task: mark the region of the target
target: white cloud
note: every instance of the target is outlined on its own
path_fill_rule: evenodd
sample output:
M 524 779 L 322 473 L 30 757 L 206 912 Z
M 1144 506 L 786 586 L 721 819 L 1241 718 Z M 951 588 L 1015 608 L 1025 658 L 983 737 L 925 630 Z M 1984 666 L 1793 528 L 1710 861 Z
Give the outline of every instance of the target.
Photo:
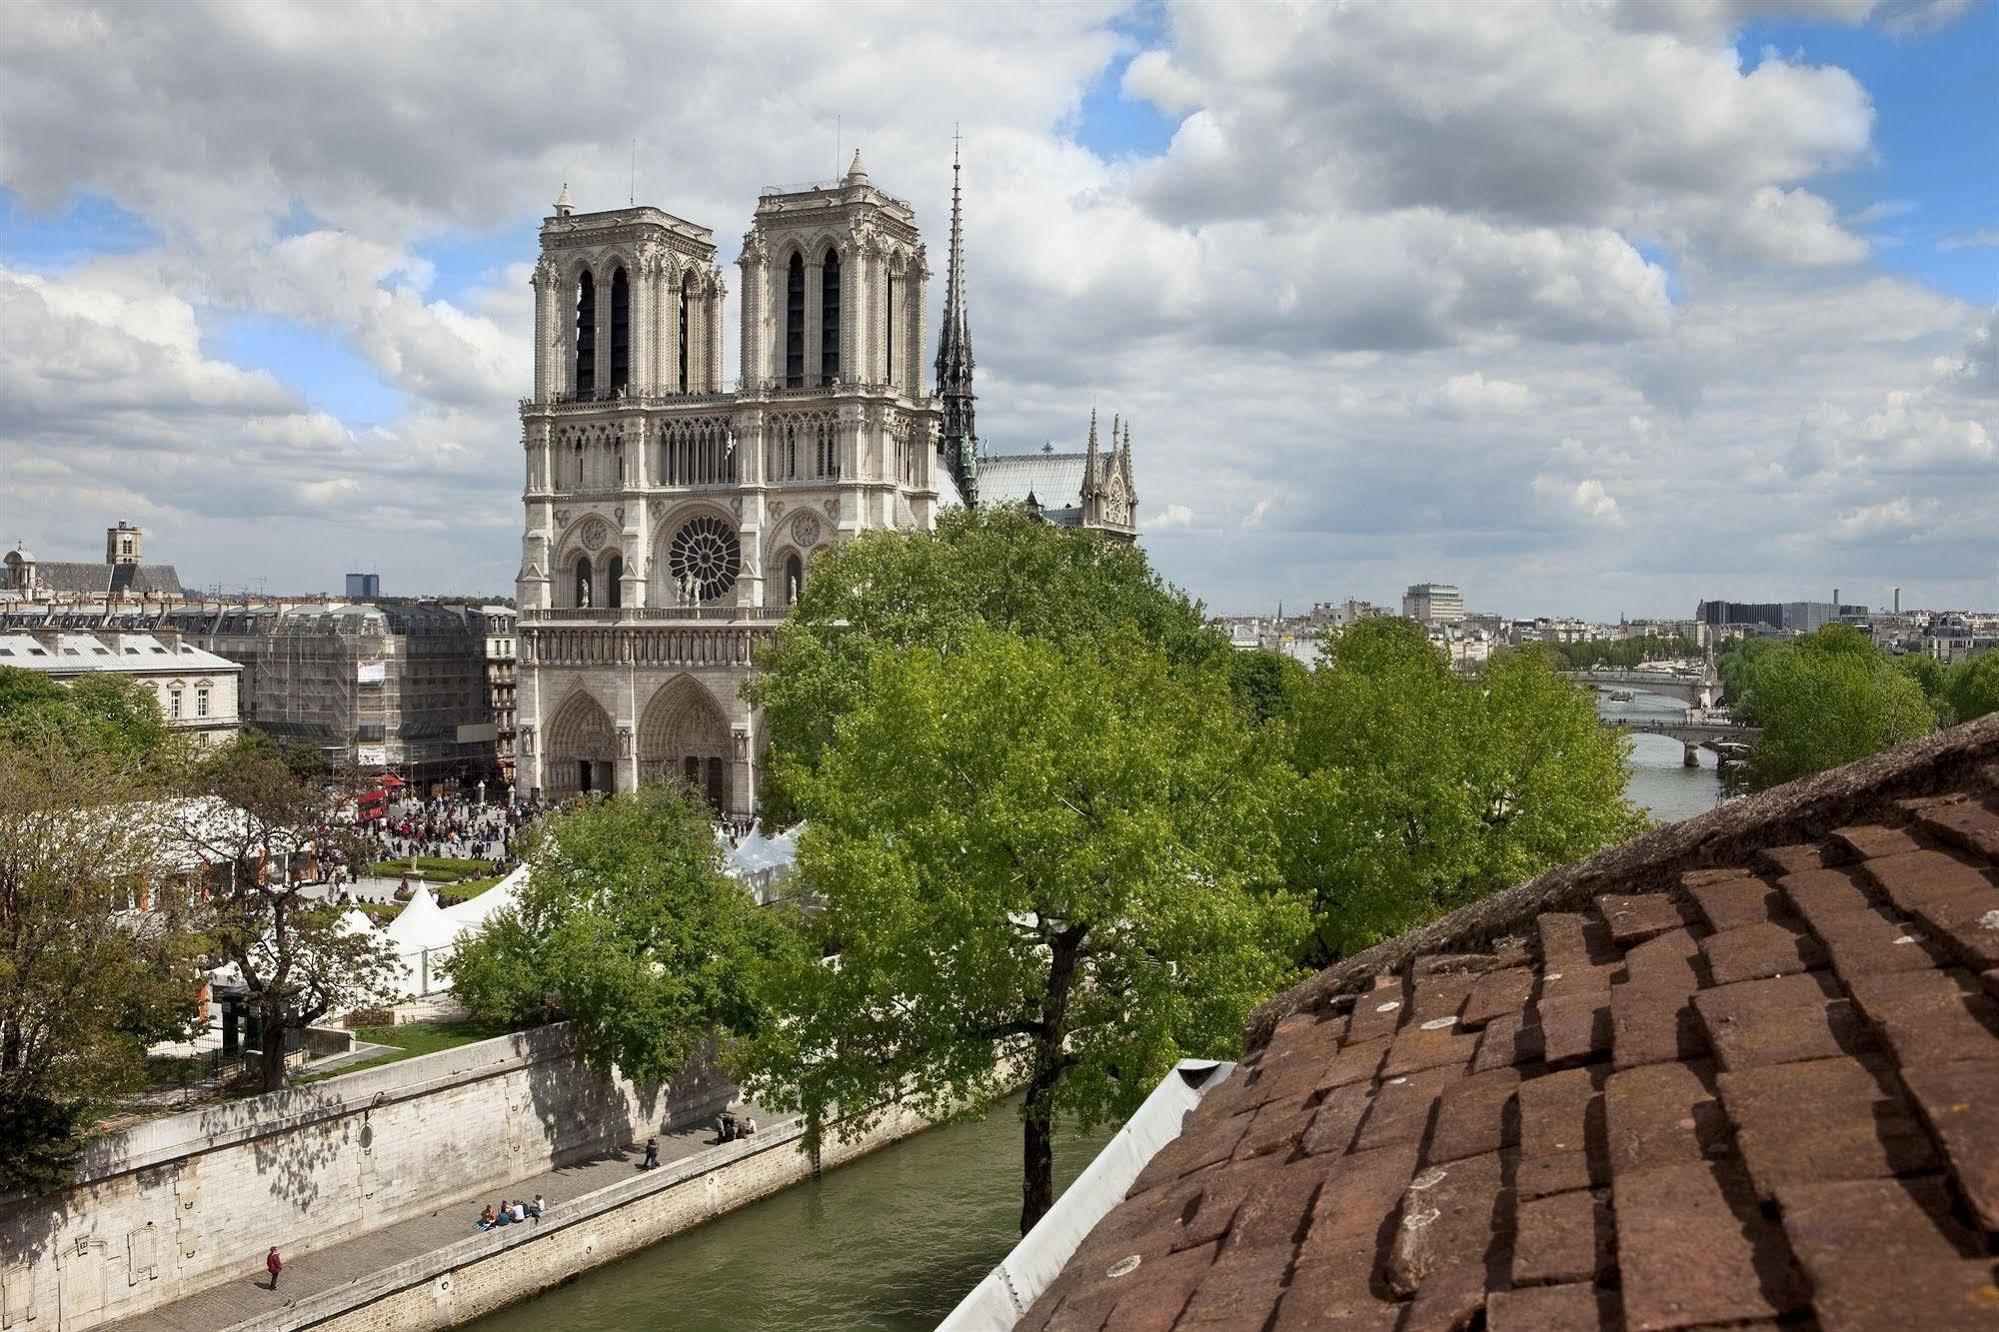
M 1936 248 L 1945 252 L 1973 248 L 1992 248 L 1999 247 L 1999 228 L 1981 228 L 1970 232 L 1948 236 L 1939 241 Z
M 1480 371 L 1452 376 L 1438 389 L 1424 398 L 1423 405 L 1433 415 L 1460 420 L 1467 420 L 1490 414 L 1523 411 L 1534 406 L 1538 398 L 1527 385 L 1502 379 L 1489 379 Z
M 1142 521 L 1142 529 L 1149 532 L 1159 532 L 1189 529 L 1194 525 L 1195 514 L 1192 508 L 1183 504 L 1174 503 L 1168 505 L 1159 513 Z
M 1242 530 L 1257 530 L 1262 528 L 1271 507 L 1271 500 L 1261 498 L 1243 518 L 1239 525 Z

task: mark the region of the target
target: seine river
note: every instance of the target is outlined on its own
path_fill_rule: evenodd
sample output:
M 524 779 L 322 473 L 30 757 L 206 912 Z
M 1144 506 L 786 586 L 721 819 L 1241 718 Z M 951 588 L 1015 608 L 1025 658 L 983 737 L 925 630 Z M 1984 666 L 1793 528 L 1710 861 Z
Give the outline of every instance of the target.
M 761 1329 L 838 1332 L 932 1328 L 1011 1247 L 1017 1236 L 1020 1133 L 1015 1101 L 975 1121 L 935 1129 L 720 1218 L 481 1321 L 480 1332 L 616 1332 L 665 1327 L 697 1332 L 751 1332 Z M 1713 809 L 1721 792 L 1712 754 L 1704 752 L 1700 769 L 1685 769 L 1679 742 L 1655 736 L 1636 736 L 1628 790 L 1637 803 L 1661 820 L 1676 821 Z M 1109 1128 L 1093 1135 L 1060 1134 L 1055 1156 L 1058 1188 L 1066 1186 L 1110 1136 Z M 1676 714 L 1682 703 L 1642 693 L 1631 703 L 1598 702 L 1605 715 Z
M 1676 822 L 1712 810 L 1721 798 L 1721 782 L 1716 769 L 1716 754 L 1706 750 L 1699 751 L 1701 767 L 1692 770 L 1683 766 L 1683 746 L 1676 740 L 1654 735 L 1634 735 L 1627 793 L 1642 808 L 1661 821 Z M 1679 718 L 1686 706 L 1681 700 L 1648 693 L 1637 693 L 1631 702 L 1611 703 L 1607 695 L 1599 694 L 1596 707 L 1601 715 L 1636 719 L 1643 717 Z
M 979 1120 L 934 1129 L 719 1218 L 475 1323 L 480 1332 L 611 1332 L 663 1327 L 682 1332 L 754 1332 L 761 1329 L 837 1332 L 933 1328 L 1011 1248 L 1018 1238 L 1020 1130 L 1016 1100 L 1008 1100 Z M 1115 1131 L 1110 1127 L 1090 1136 L 1059 1130 L 1054 1153 L 1057 1191 L 1067 1187 Z

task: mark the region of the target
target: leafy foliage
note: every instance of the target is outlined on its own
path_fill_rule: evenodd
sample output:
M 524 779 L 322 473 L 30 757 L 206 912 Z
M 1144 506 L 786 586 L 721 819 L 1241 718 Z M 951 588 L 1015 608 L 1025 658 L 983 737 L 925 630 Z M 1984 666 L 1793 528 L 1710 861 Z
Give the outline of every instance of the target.
M 1944 694 L 1953 715 L 1958 721 L 1969 721 L 1999 710 L 1999 651 L 1990 651 L 1960 662 L 1951 669 Z
M 1249 1006 L 1290 979 L 1305 912 L 1289 894 L 1269 891 L 1273 816 L 1285 780 L 1276 756 L 1253 739 L 1217 670 L 1191 677 L 1129 627 L 1098 643 L 1061 643 L 970 625 L 954 629 L 948 655 L 926 645 L 875 651 L 833 736 L 809 767 L 792 756 L 790 781 L 812 815 L 800 842 L 801 873 L 825 897 L 824 933 L 839 955 L 829 964 L 802 957 L 771 978 L 783 1017 L 743 1052 L 760 1097 L 820 1116 L 836 1105 L 855 1131 L 891 1096 L 935 1114 L 1001 1091 L 1021 1070 L 1028 1074 L 1023 1229 L 1044 1212 L 1050 1197 L 1049 1133 L 1059 1112 L 1091 1124 L 1128 1115 L 1178 1057 L 1234 1052 Z
M 584 806 L 549 820 L 526 857 L 531 871 L 518 903 L 495 914 L 483 935 L 463 944 L 451 965 L 456 993 L 473 1012 L 520 1024 L 566 1017 L 576 1022 L 585 1056 L 643 1082 L 668 1080 L 702 1049 L 718 1029 L 740 1035 L 756 1034 L 764 1018 L 753 990 L 754 978 L 796 945 L 796 936 L 781 917 L 758 906 L 746 886 L 726 876 L 704 804 L 678 788 L 652 788 Z
M 306 891 L 299 862 L 307 855 L 359 861 L 364 847 L 329 821 L 331 790 L 312 776 L 314 761 L 250 731 L 209 755 L 197 766 L 188 790 L 197 798 L 172 802 L 163 812 L 176 839 L 214 866 L 214 883 L 204 916 L 206 928 L 220 954 L 237 967 L 258 1011 L 264 1045 L 262 1075 L 265 1091 L 285 1086 L 284 1038 L 331 1013 L 367 1006 L 388 998 L 399 964 L 392 947 L 374 935 L 347 930 L 338 907 Z
M 144 1048 L 152 1042 L 186 1034 L 200 989 L 195 960 L 201 940 L 192 932 L 184 902 L 154 889 L 170 865 L 159 825 L 142 814 L 162 788 L 160 777 L 140 760 L 153 745 L 156 721 L 115 695 L 115 707 L 99 712 L 94 690 L 81 707 L 10 678 L 0 681 L 0 961 L 0 1176 L 14 1187 L 44 1189 L 65 1179 L 83 1133 L 117 1094 L 144 1084 Z M 120 714 L 131 720 L 130 734 L 119 731 Z
M 20 741 L 35 737 L 61 737 L 66 745 L 147 765 L 162 766 L 185 759 L 181 737 L 169 728 L 160 713 L 155 695 L 132 677 L 109 673 L 84 675 L 70 684 L 57 684 L 32 671 L 0 665 L 0 738 Z
M 1750 756 L 1749 775 L 1753 787 L 1763 789 L 1854 761 L 1936 729 L 1938 711 L 1916 676 L 1891 664 L 1866 636 L 1848 626 L 1828 625 L 1815 633 L 1758 649 L 1744 672 L 1747 712 L 1765 732 Z
M 785 774 L 810 773 L 844 715 L 863 704 L 870 663 L 878 653 L 919 646 L 948 657 L 971 634 L 986 628 L 1073 647 L 1102 641 L 1120 630 L 1131 629 L 1180 667 L 1212 666 L 1230 653 L 1226 640 L 1205 623 L 1199 605 L 1161 581 L 1135 547 L 1036 523 L 1019 507 L 947 511 L 932 532 L 865 532 L 815 556 L 802 597 L 772 643 L 758 657 L 759 673 L 745 691 L 763 710 L 774 752 L 788 758 L 763 796 L 767 819 L 786 825 L 803 812 Z
M 1501 654 L 1476 678 L 1456 675 L 1419 626 L 1402 618 L 1365 620 L 1330 637 L 1326 663 L 1298 685 L 1292 705 L 1289 756 L 1301 779 L 1279 829 L 1285 881 L 1313 895 L 1317 961 L 1334 960 L 1459 905 L 1615 843 L 1642 829 L 1643 819 L 1623 794 L 1629 741 L 1600 725 L 1590 695 L 1558 675 L 1548 655 L 1536 650 Z

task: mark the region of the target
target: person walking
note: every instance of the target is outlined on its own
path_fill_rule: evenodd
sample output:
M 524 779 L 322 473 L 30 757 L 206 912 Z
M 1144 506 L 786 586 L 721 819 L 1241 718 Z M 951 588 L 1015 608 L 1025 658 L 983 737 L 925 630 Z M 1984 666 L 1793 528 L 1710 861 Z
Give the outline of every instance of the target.
M 276 1246 L 272 1246 L 268 1249 L 266 1264 L 269 1280 L 269 1289 L 275 1293 L 278 1285 L 278 1281 L 283 1265 L 279 1250 Z
M 642 1169 L 651 1170 L 659 1167 L 659 1149 L 656 1137 L 649 1137 L 645 1147 L 645 1154 Z

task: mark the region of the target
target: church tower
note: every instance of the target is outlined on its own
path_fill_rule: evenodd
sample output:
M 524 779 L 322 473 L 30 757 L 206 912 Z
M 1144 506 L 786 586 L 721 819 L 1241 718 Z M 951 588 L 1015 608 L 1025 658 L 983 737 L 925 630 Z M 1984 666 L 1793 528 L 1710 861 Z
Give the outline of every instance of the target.
M 648 206 L 578 214 L 566 186 L 541 230 L 541 258 L 535 272 L 535 386 L 521 408 L 525 468 L 517 757 L 521 786 L 553 798 L 680 779 L 704 794 L 719 813 L 745 820 L 755 807 L 760 721 L 739 695 L 754 653 L 805 586 L 813 554 L 863 530 L 931 526 L 949 471 L 939 467 L 937 403 L 923 381 L 926 256 L 911 208 L 873 185 L 858 153 L 843 179 L 762 191 L 741 252 L 740 380 L 724 384 L 722 314 L 726 289 L 710 230 Z
M 965 266 L 961 219 L 961 169 L 957 146 L 954 140 L 952 204 L 945 302 L 935 367 L 937 389 L 942 402 L 941 445 L 945 463 L 954 477 L 962 502 L 969 507 L 977 504 L 977 472 L 978 450 L 975 423 L 973 381 L 974 364 L 966 305 Z

